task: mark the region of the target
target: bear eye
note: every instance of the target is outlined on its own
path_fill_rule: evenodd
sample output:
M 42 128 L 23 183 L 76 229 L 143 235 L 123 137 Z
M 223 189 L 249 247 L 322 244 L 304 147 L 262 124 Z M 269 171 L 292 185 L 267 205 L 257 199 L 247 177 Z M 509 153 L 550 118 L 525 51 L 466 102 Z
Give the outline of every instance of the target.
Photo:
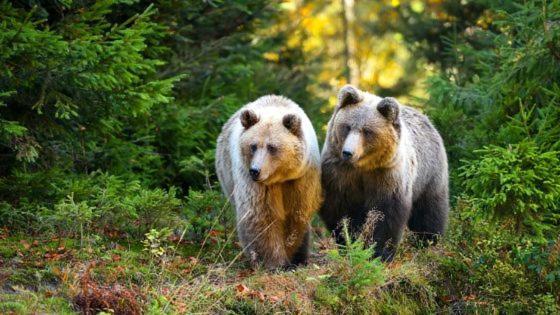
M 267 147 L 268 152 L 273 155 L 277 153 L 278 149 L 277 147 L 271 144 L 268 144 Z
M 369 137 L 374 135 L 374 134 L 373 130 L 369 129 L 363 129 L 363 132 L 364 136 Z
M 351 128 L 350 125 L 346 124 L 344 124 L 340 127 L 342 127 L 343 132 L 347 133 L 350 132 Z
M 254 153 L 255 153 L 257 149 L 257 145 L 255 144 L 251 144 L 250 147 L 251 152 Z

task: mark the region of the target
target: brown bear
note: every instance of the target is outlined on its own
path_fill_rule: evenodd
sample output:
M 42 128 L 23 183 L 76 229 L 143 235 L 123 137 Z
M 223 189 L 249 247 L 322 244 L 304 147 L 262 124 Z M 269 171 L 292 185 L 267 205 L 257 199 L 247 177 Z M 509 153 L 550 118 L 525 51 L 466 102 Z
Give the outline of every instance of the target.
M 445 230 L 449 211 L 448 196 L 448 170 L 447 159 L 442 139 L 428 118 L 413 108 L 401 105 L 393 98 L 381 98 L 348 85 L 340 90 L 337 105 L 328 125 L 326 140 L 322 154 L 322 183 L 325 195 L 325 200 L 319 215 L 336 237 L 338 242 L 344 241 L 341 232 L 341 220 L 347 217 L 350 232 L 367 234 L 375 244 L 375 257 L 381 256 L 384 261 L 392 260 L 397 245 L 406 226 L 417 235 L 422 242 L 435 241 Z M 376 225 L 365 224 L 369 213 L 378 213 Z
M 244 106 L 231 117 L 224 126 L 218 140 L 216 154 L 216 171 L 224 193 L 235 207 L 238 237 L 245 253 L 253 265 L 262 263 L 266 268 L 271 269 L 306 263 L 309 253 L 310 231 L 310 219 L 320 206 L 321 199 L 320 168 L 320 155 L 316 135 L 312 125 L 304 111 L 294 102 L 284 97 L 271 95 L 262 97 Z

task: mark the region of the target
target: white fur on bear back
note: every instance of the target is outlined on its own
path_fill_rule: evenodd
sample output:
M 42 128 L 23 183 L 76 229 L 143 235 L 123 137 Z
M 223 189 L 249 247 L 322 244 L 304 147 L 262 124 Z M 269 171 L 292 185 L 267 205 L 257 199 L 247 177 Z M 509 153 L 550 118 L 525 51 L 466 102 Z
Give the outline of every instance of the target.
M 253 110 L 259 118 L 259 123 L 271 120 L 281 122 L 284 116 L 288 114 L 295 114 L 301 119 L 303 136 L 305 146 L 304 161 L 302 164 L 302 171 L 311 168 L 320 169 L 320 158 L 319 147 L 315 131 L 310 120 L 303 110 L 294 102 L 282 96 L 271 95 L 267 95 L 245 105 L 234 114 L 231 129 L 228 141 L 232 168 L 228 175 L 234 180 L 233 198 L 238 206 L 239 205 L 247 202 L 251 199 L 249 195 L 261 189 L 261 185 L 252 181 L 249 176 L 248 171 L 243 164 L 240 145 L 240 138 L 243 128 L 239 116 L 242 111 L 249 109 Z

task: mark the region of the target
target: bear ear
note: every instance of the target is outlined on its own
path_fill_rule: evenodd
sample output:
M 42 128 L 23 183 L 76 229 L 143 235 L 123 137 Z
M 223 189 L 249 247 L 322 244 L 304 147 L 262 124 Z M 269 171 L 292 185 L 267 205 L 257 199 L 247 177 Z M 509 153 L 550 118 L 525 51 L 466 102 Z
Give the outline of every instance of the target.
M 259 121 L 259 119 L 255 112 L 249 109 L 248 110 L 244 110 L 240 115 L 240 119 L 241 123 L 245 129 L 248 129 L 254 125 Z
M 340 108 L 344 107 L 348 105 L 356 104 L 362 101 L 362 97 L 360 94 L 359 90 L 355 87 L 351 85 L 346 85 L 340 89 L 338 96 L 339 106 Z
M 386 97 L 381 100 L 377 106 L 377 110 L 387 119 L 393 123 L 396 123 L 398 118 L 399 112 L 399 105 L 396 99 L 395 99 L 391 97 Z
M 283 124 L 290 132 L 299 137 L 302 133 L 301 124 L 301 120 L 297 115 L 293 114 L 288 114 L 283 117 Z

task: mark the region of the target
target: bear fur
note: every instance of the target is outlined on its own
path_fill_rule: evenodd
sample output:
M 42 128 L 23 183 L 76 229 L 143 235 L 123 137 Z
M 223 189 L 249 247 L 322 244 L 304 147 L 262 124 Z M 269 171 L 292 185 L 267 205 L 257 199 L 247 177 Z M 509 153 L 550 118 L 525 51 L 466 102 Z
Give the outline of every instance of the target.
M 400 241 L 405 225 L 417 235 L 421 242 L 435 241 L 446 229 L 449 208 L 448 199 L 448 165 L 442 138 L 426 116 L 414 109 L 400 104 L 393 98 L 381 98 L 348 85 L 339 90 L 338 104 L 329 122 L 326 139 L 322 154 L 322 184 L 326 198 L 320 211 L 320 216 L 339 242 L 343 242 L 341 219 L 348 218 L 350 234 L 362 233 L 368 236 L 366 241 L 375 242 L 375 256 L 387 261 L 392 260 L 397 245 Z
M 320 206 L 322 196 L 320 178 L 320 155 L 316 135 L 312 125 L 304 111 L 293 101 L 281 96 L 264 96 L 244 106 L 231 117 L 224 126 L 217 142 L 216 159 L 216 171 L 224 193 L 236 209 L 236 214 L 238 237 L 246 255 L 253 265 L 262 263 L 266 268 L 271 269 L 306 263 L 309 253 L 310 231 L 310 219 Z

